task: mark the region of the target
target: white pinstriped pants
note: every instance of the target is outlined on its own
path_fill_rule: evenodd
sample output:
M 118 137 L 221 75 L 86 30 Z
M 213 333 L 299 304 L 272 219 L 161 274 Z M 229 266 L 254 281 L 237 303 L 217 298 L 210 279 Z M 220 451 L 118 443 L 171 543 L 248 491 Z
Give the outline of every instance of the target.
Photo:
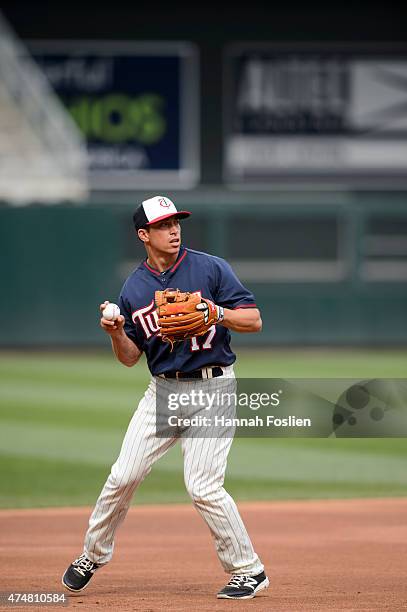
M 217 553 L 224 570 L 229 573 L 255 575 L 263 571 L 264 567 L 256 554 L 234 501 L 223 487 L 228 455 L 233 437 L 181 437 L 181 442 L 184 461 L 184 477 L 187 490 L 196 508 L 206 522 L 214 539 Z M 113 553 L 115 532 L 125 517 L 135 490 L 151 470 L 153 464 L 179 439 L 179 437 L 156 437 L 156 395 L 157 379 L 153 377 L 130 423 L 124 438 L 120 453 L 102 490 L 89 521 L 89 527 L 85 537 L 84 552 L 91 561 L 102 565 L 109 562 Z M 163 381 L 179 393 L 191 391 L 191 386 L 214 392 L 219 384 L 219 380 L 227 384 L 226 378 L 230 379 L 230 389 L 235 389 L 233 366 L 224 368 L 224 377 L 206 380 L 190 381 Z

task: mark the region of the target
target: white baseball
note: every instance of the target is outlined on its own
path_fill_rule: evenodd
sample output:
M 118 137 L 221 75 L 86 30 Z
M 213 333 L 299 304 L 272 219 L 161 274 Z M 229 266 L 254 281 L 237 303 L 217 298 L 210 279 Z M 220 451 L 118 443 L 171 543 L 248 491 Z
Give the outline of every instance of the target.
M 104 319 L 106 319 L 110 321 L 114 321 L 115 320 L 119 317 L 120 313 L 120 311 L 119 306 L 114 303 L 109 303 L 104 309 L 102 313 Z

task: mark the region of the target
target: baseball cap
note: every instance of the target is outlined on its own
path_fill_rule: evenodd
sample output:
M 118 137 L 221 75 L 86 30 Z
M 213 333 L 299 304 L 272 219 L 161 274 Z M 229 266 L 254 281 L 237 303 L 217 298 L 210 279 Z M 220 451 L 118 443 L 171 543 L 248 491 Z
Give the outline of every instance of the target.
M 165 196 L 158 195 L 142 202 L 142 203 L 136 210 L 133 215 L 133 221 L 136 230 L 173 216 L 181 219 L 186 218 L 192 214 L 188 211 L 178 211 L 171 199 Z

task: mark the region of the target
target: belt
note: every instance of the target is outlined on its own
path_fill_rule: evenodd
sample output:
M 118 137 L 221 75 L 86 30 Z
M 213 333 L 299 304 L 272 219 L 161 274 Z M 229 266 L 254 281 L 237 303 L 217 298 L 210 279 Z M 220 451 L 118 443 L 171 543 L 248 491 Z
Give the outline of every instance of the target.
M 209 367 L 205 367 L 201 369 L 190 372 L 172 371 L 165 372 L 157 376 L 167 379 L 208 379 L 218 377 L 223 375 L 223 368 L 220 366 L 213 366 Z

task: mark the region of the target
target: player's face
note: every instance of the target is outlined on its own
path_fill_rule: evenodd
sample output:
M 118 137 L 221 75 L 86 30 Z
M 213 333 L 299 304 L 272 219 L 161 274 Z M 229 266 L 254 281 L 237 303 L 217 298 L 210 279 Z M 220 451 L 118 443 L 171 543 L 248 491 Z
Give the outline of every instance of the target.
M 153 249 L 159 252 L 170 254 L 177 253 L 180 247 L 181 235 L 181 230 L 179 221 L 175 216 L 158 222 L 151 225 L 147 234 L 148 236 L 146 243 Z

